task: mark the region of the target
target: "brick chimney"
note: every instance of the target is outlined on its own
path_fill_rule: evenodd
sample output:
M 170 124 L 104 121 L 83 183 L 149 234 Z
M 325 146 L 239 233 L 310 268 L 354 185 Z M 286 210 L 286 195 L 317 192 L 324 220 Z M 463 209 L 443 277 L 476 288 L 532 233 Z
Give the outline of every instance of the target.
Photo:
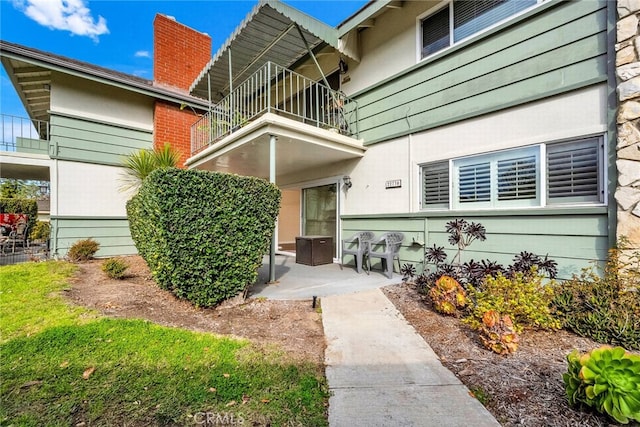
M 187 94 L 189 87 L 211 58 L 211 39 L 208 35 L 194 30 L 176 21 L 173 17 L 157 14 L 154 21 L 154 85 Z M 156 100 L 154 111 L 154 147 L 161 147 L 168 143 L 180 154 L 179 166 L 183 168 L 185 160 L 191 156 L 190 147 L 190 126 L 197 121 L 198 117 L 191 108 L 180 109 L 180 105 L 164 101 Z
M 211 58 L 211 38 L 206 34 L 194 30 L 176 21 L 173 17 L 157 14 L 154 21 L 154 84 L 160 86 L 188 91 L 189 87 Z

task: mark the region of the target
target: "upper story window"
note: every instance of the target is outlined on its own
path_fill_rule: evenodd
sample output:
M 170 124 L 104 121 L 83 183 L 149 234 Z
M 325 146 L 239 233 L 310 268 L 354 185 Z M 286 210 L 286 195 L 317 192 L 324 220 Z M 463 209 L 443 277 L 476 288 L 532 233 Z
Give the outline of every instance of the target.
M 533 6 L 543 0 L 453 0 L 442 8 L 420 20 L 421 40 L 421 58 L 424 58 L 494 25 Z
M 474 209 L 588 204 L 605 204 L 604 138 L 600 136 L 558 143 L 543 144 L 427 164 L 421 167 L 422 194 L 421 201 L 423 209 Z

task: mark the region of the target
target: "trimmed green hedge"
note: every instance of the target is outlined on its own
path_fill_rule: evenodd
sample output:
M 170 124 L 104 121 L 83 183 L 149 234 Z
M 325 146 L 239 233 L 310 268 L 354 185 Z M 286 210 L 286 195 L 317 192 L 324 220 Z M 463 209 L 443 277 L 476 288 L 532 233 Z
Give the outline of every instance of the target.
M 37 220 L 38 210 L 37 201 L 33 199 L 5 198 L 0 198 L 0 213 L 12 213 L 28 214 L 28 232 L 30 233 L 35 226 Z
M 199 170 L 185 170 L 172 168 L 153 171 L 144 181 L 138 193 L 126 204 L 132 237 L 140 254 L 147 262 L 157 283 L 180 298 L 188 299 L 196 305 L 206 307 L 213 306 L 239 293 L 255 281 L 262 258 L 269 248 L 279 210 L 281 194 L 277 187 L 261 179 Z

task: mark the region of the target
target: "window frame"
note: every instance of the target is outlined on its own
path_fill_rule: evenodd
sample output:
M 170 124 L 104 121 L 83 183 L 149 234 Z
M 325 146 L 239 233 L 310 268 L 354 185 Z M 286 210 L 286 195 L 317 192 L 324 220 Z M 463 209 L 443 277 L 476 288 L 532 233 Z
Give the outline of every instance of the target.
M 446 51 L 473 38 L 478 37 L 494 28 L 499 26 L 539 6 L 549 0 L 534 0 L 536 3 L 507 17 L 470 34 L 464 37 L 459 40 L 455 40 L 455 11 L 454 2 L 458 0 L 447 0 L 441 4 L 434 6 L 416 17 L 416 61 L 420 62 Z M 445 47 L 423 56 L 423 22 L 445 9 L 443 8 L 448 8 L 449 22 L 449 45 Z
M 453 176 L 452 186 L 453 194 L 450 198 L 450 205 L 455 210 L 461 210 L 468 209 L 525 207 L 540 206 L 541 198 L 541 189 L 540 145 L 504 150 L 485 154 L 469 156 L 453 160 L 450 172 L 450 177 Z M 535 197 L 512 200 L 499 200 L 499 184 L 498 163 L 507 160 L 514 160 L 529 156 L 534 156 L 536 168 L 535 171 Z M 460 191 L 460 168 L 477 164 L 485 164 L 489 163 L 489 200 L 485 201 L 465 201 L 461 200 Z
M 471 210 L 530 209 L 587 206 L 607 206 L 607 178 L 606 155 L 607 138 L 605 134 L 592 135 L 501 150 L 418 164 L 420 184 L 419 206 L 421 211 L 436 211 L 440 210 L 453 211 Z M 597 151 L 596 159 L 598 196 L 589 195 L 560 197 L 554 198 L 549 197 L 549 147 L 553 153 L 560 146 L 575 147 L 572 151 L 589 146 L 589 144 L 595 144 Z M 498 194 L 499 190 L 498 185 L 499 179 L 497 167 L 500 161 L 525 158 L 531 155 L 535 156 L 535 197 L 529 198 L 518 198 L 511 200 L 499 200 Z M 459 168 L 482 163 L 490 163 L 490 196 L 488 201 L 460 201 Z M 425 175 L 429 167 L 441 167 L 444 162 L 448 162 L 448 189 L 449 199 L 448 203 L 427 204 L 425 196 Z

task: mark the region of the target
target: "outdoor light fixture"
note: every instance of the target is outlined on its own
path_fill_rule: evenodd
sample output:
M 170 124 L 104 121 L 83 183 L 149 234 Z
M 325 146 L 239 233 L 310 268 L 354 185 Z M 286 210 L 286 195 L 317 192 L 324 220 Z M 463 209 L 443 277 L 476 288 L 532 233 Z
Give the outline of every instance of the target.
M 44 84 L 43 85 L 43 89 L 48 92 L 50 92 L 51 87 L 50 84 L 46 83 Z
M 343 178 L 343 182 L 346 188 L 349 189 L 352 187 L 352 184 L 350 176 L 346 176 L 346 174 Z

